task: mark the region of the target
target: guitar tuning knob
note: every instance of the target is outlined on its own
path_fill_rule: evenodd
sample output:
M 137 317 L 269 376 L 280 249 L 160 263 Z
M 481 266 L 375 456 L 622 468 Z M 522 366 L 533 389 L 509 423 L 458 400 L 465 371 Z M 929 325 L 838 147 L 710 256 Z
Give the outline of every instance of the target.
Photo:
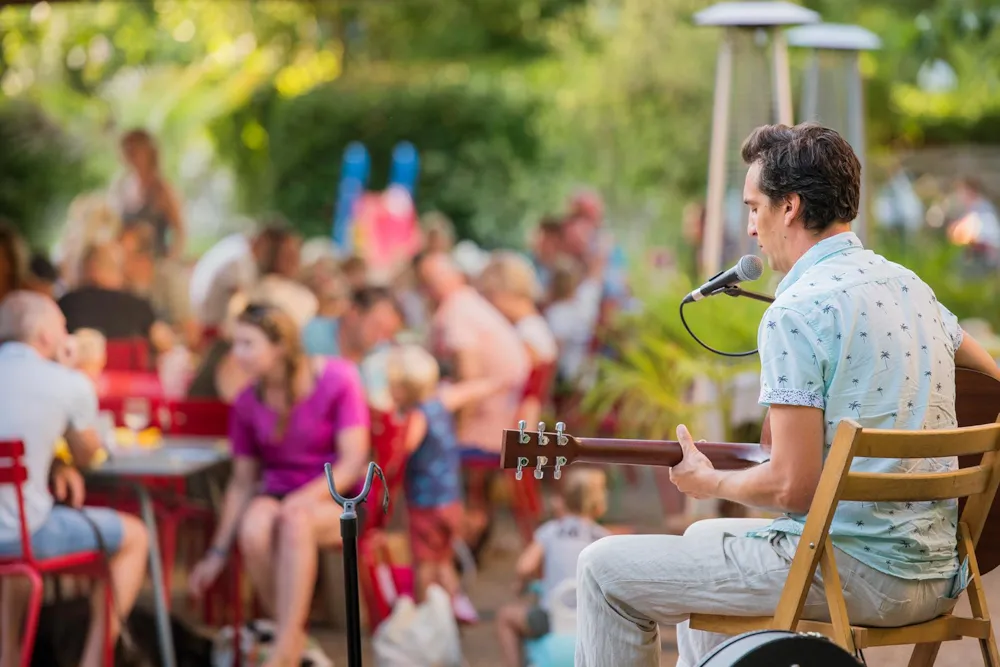
M 560 421 L 556 425 L 556 431 L 557 437 L 556 441 L 558 446 L 565 446 L 568 442 L 568 437 L 564 433 L 565 427 L 565 423 Z
M 561 479 L 562 472 L 561 468 L 567 464 L 567 458 L 562 456 L 557 456 L 556 459 L 555 467 L 553 476 L 555 480 Z
M 526 420 L 521 420 L 518 422 L 519 432 L 519 442 L 522 444 L 529 444 L 530 438 L 525 432 L 527 424 Z
M 538 422 L 539 445 L 544 446 L 549 443 L 549 439 L 547 435 L 545 435 L 545 422 Z
M 515 479 L 519 481 L 523 479 L 523 469 L 527 466 L 529 462 L 528 458 L 524 457 L 518 457 L 516 470 L 515 475 Z
M 548 463 L 548 458 L 544 456 L 537 457 L 536 465 L 535 469 L 533 473 L 536 480 L 540 480 L 543 478 L 544 474 L 541 468 Z

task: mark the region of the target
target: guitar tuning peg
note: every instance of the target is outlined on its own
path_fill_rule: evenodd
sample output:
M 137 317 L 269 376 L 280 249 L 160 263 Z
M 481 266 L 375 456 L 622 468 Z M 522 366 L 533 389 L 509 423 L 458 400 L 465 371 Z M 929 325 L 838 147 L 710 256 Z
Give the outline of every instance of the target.
M 519 432 L 519 442 L 522 444 L 529 444 L 530 438 L 525 432 L 527 424 L 526 420 L 521 420 L 518 422 Z
M 554 479 L 559 480 L 562 474 L 561 468 L 567 465 L 567 461 L 566 457 L 561 456 L 557 456 L 556 459 L 554 474 L 553 475 Z
M 525 457 L 518 457 L 516 471 L 515 475 L 515 479 L 520 481 L 523 477 L 523 468 L 527 466 L 529 462 L 529 459 Z
M 564 433 L 565 427 L 565 423 L 560 421 L 556 425 L 557 440 L 556 441 L 558 446 L 565 446 L 568 442 L 568 437 Z
M 538 422 L 539 445 L 544 446 L 549 443 L 549 439 L 547 435 L 545 435 L 545 422 Z
M 534 472 L 533 472 L 535 479 L 540 480 L 543 478 L 544 474 L 541 468 L 548 463 L 548 458 L 544 456 L 537 457 L 536 466 Z

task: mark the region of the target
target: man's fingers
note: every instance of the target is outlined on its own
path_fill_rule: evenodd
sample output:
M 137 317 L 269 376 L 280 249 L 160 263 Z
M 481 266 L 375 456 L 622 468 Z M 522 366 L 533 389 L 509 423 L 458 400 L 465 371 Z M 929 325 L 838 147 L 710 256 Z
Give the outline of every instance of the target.
M 65 478 L 60 475 L 56 475 L 53 481 L 53 494 L 58 501 L 66 501 L 67 491 L 67 484 Z
M 81 477 L 77 477 L 74 481 L 71 490 L 71 502 L 73 506 L 79 509 L 83 506 L 85 495 L 85 486 Z

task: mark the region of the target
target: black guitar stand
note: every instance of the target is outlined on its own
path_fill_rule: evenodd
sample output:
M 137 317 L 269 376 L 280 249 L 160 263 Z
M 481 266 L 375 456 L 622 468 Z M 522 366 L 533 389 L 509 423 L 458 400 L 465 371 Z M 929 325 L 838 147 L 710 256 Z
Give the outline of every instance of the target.
M 341 516 L 341 532 L 343 546 L 348 650 L 348 667 L 362 667 L 361 624 L 360 614 L 358 552 L 357 548 L 359 532 L 357 506 L 365 502 L 371 490 L 374 477 L 378 477 L 382 484 L 383 490 L 382 512 L 387 513 L 389 506 L 389 497 L 388 490 L 382 470 L 376 463 L 370 461 L 362 489 L 355 498 L 345 498 L 337 493 L 332 471 L 332 463 L 326 463 L 324 467 L 329 492 L 333 498 L 344 510 Z

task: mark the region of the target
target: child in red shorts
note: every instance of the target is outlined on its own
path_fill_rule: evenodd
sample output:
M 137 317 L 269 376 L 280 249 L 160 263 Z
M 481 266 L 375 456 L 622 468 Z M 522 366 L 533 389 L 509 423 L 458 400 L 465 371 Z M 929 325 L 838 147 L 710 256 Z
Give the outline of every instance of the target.
M 416 345 L 404 345 L 392 350 L 387 361 L 389 388 L 396 407 L 411 414 L 406 441 L 409 456 L 403 481 L 408 511 L 411 549 L 415 567 L 415 592 L 418 602 L 423 600 L 428 585 L 437 584 L 451 595 L 456 618 L 463 622 L 473 623 L 479 620 L 472 603 L 461 590 L 459 576 L 454 565 L 452 541 L 461 534 L 464 516 L 461 482 L 461 460 L 454 428 L 453 413 L 465 405 L 480 400 L 501 388 L 501 383 L 494 379 L 472 380 L 452 385 L 438 386 L 440 372 L 437 362 L 429 352 Z

